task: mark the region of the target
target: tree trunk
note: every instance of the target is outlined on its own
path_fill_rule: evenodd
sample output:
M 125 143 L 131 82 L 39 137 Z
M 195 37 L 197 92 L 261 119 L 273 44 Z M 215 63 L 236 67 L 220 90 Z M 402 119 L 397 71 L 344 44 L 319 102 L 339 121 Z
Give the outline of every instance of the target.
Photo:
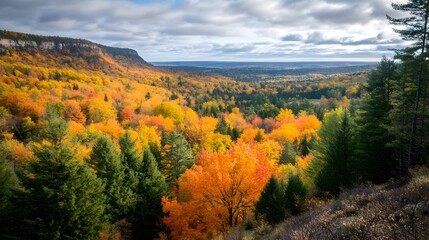
M 423 76 L 423 69 L 425 61 L 424 55 L 426 46 L 427 29 L 428 17 L 428 3 L 426 3 L 425 10 L 424 29 L 423 27 L 422 45 L 421 52 L 419 57 L 420 65 L 419 69 L 417 86 L 414 105 L 412 126 L 410 142 L 408 150 L 408 155 L 407 160 L 404 164 L 404 168 L 408 169 L 411 164 L 415 162 L 415 158 L 414 160 L 415 155 L 413 151 L 415 147 L 415 143 L 417 123 L 418 112 L 420 96 L 421 84 Z
M 421 148 L 419 152 L 418 153 L 418 158 L 416 159 L 425 160 L 423 159 L 425 156 L 425 130 L 426 132 L 425 126 L 426 114 L 426 110 L 427 104 L 426 106 L 427 97 L 427 93 L 428 83 L 427 80 L 423 89 L 423 93 L 424 93 L 422 101 L 422 108 L 421 131 L 420 136 L 419 147 Z

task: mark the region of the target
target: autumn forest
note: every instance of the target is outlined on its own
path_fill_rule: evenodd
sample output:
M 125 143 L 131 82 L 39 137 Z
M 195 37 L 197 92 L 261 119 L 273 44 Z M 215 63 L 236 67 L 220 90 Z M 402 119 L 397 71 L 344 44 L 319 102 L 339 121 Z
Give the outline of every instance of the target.
M 41 36 L 4 30 L 0 31 L 0 239 L 269 239 L 284 226 L 327 204 L 341 202 L 347 192 L 355 189 L 418 181 L 421 187 L 411 193 L 427 208 L 423 215 L 414 215 L 401 223 L 403 215 L 393 215 L 389 228 L 380 228 L 388 239 L 423 239 L 429 232 L 418 224 L 428 223 L 429 190 L 428 163 L 429 132 L 427 39 L 428 1 L 413 1 L 393 6 L 395 10 L 412 13 L 410 18 L 387 18 L 393 25 L 404 27 L 396 32 L 405 39 L 413 41 L 408 47 L 396 51 L 393 59 L 383 57 L 373 70 L 349 74 L 314 75 L 306 78 L 247 81 L 239 81 L 224 75 L 155 67 L 144 60 L 134 50 L 109 47 L 81 39 Z M 378 239 L 376 231 L 368 232 L 365 221 L 333 229 L 326 227 L 312 235 L 275 235 L 277 239 Z M 363 200 L 370 190 L 362 190 L 353 201 L 363 207 L 375 200 Z M 340 214 L 356 214 L 348 208 Z

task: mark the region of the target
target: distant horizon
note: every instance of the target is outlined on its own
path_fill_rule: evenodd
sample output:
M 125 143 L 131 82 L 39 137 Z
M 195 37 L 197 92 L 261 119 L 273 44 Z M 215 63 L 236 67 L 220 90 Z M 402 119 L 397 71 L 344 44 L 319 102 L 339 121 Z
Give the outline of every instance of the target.
M 188 63 L 186 62 L 193 63 L 191 62 L 197 63 L 201 63 L 205 62 L 210 63 L 215 63 L 217 62 L 222 63 L 226 62 L 231 63 L 302 63 L 326 63 L 330 62 L 333 63 L 337 62 L 342 63 L 377 63 L 381 61 L 381 57 L 378 61 L 373 60 L 371 61 L 359 59 L 351 60 L 308 60 L 290 61 L 284 60 L 286 61 L 276 61 L 270 60 L 264 61 L 260 61 L 238 60 L 187 60 L 175 60 L 149 61 L 145 60 L 150 63 Z

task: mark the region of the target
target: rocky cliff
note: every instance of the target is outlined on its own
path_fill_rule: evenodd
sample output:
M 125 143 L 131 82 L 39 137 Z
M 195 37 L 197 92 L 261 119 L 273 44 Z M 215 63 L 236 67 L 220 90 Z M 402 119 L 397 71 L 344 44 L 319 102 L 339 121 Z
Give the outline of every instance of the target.
M 101 52 L 114 58 L 118 57 L 136 61 L 145 64 L 147 64 L 138 54 L 134 49 L 109 47 L 86 40 L 52 36 L 45 36 L 0 30 L 0 51 L 4 53 L 7 49 L 22 50 L 31 50 L 52 51 L 56 51 L 60 52 L 66 50 L 70 52 L 88 51 L 93 52 Z

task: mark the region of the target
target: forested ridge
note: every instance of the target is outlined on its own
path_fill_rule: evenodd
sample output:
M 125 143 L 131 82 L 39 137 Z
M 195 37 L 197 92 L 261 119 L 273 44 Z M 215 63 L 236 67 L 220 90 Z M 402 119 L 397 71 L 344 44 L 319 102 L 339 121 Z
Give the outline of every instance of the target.
M 427 27 L 429 1 L 412 0 L 405 4 L 393 4 L 394 9 L 411 13 L 412 17 L 402 18 L 387 17 L 392 24 L 401 26 L 397 32 L 405 39 L 415 42 L 408 47 L 397 51 L 394 59 L 383 58 L 374 70 L 367 73 L 337 76 L 327 79 L 296 81 L 239 82 L 224 76 L 160 69 L 148 64 L 131 50 L 107 47 L 84 40 L 40 36 L 0 30 L 0 239 L 189 239 L 234 238 L 234 230 L 243 229 L 255 231 L 257 236 L 271 236 L 289 238 L 377 238 L 381 232 L 368 232 L 372 225 L 364 222 L 360 225 L 344 224 L 333 230 L 321 220 L 324 215 L 314 214 L 320 221 L 306 227 L 323 230 L 307 235 L 270 234 L 259 231 L 264 226 L 275 226 L 288 218 L 298 222 L 303 213 L 333 199 L 340 199 L 341 205 L 333 208 L 348 216 L 364 217 L 371 209 L 379 211 L 372 219 L 376 219 L 388 209 L 374 207 L 368 202 L 382 204 L 387 195 L 373 193 L 368 199 L 352 189 L 358 186 L 384 184 L 372 188 L 389 192 L 389 186 L 405 184 L 408 190 L 396 191 L 421 209 L 409 215 L 390 213 L 392 227 L 383 228 L 383 235 L 401 239 L 423 239 L 429 231 L 419 226 L 428 218 L 429 197 L 427 189 L 428 141 L 428 96 Z M 286 223 L 282 225 L 295 232 L 297 227 Z M 54 42 L 54 47 L 41 47 L 45 42 Z M 355 208 L 352 212 L 344 201 Z M 343 195 L 352 191 L 351 198 Z

